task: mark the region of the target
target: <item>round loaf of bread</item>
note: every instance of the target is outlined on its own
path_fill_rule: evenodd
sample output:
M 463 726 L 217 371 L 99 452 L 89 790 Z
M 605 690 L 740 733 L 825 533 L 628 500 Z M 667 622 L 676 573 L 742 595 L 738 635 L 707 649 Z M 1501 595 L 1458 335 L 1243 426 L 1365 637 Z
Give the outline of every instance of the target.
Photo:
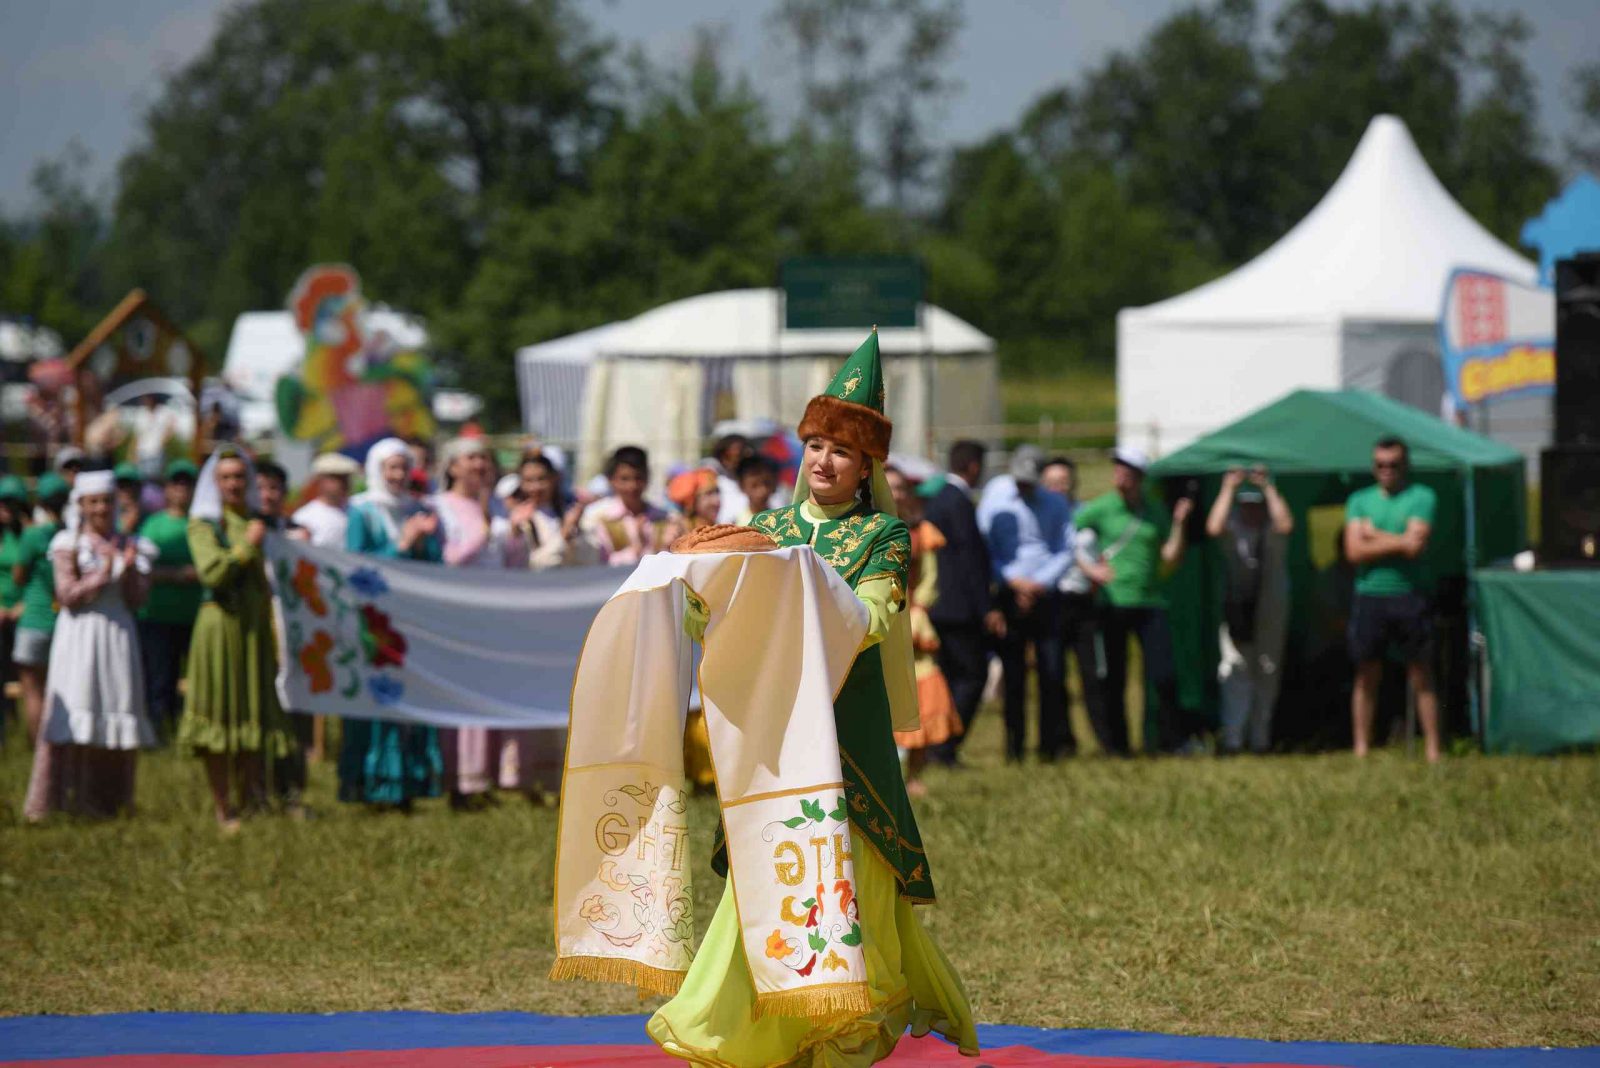
M 773 551 L 779 547 L 768 535 L 752 527 L 728 524 L 718 524 L 704 527 L 682 536 L 671 543 L 668 551 L 679 554 L 694 553 L 749 552 Z

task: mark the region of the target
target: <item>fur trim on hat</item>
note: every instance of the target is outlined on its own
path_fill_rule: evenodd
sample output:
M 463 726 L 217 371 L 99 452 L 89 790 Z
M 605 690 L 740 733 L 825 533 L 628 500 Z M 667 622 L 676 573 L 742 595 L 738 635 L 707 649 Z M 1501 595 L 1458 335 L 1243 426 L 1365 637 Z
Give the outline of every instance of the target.
M 814 436 L 822 436 L 845 442 L 881 462 L 888 459 L 893 423 L 884 415 L 866 406 L 825 394 L 812 397 L 797 430 L 798 438 L 803 442 Z

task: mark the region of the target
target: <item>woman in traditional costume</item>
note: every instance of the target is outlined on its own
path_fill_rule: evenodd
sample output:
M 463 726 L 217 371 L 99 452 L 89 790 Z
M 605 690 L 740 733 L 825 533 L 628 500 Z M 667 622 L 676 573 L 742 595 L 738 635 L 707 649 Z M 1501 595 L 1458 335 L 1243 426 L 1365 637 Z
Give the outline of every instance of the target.
M 377 720 L 346 718 L 338 765 L 340 801 L 408 811 L 416 798 L 439 797 L 444 769 L 438 729 L 427 725 Z M 351 500 L 345 543 L 349 552 L 389 559 L 406 559 L 436 563 L 442 561 L 438 517 L 412 496 L 408 487 L 410 451 L 406 442 L 391 436 L 371 446 L 366 459 L 366 490 Z
M 144 680 L 134 612 L 148 595 L 153 544 L 117 532 L 113 500 L 114 480 L 109 470 L 80 473 L 71 496 L 78 515 L 76 526 L 56 533 L 49 547 L 59 613 L 53 637 L 44 710 L 24 812 L 30 822 L 40 821 L 53 810 L 97 817 L 110 817 L 133 809 L 137 750 L 156 746 L 158 740 L 146 714 Z
M 254 473 L 248 457 L 234 445 L 218 447 L 200 474 L 188 526 L 189 545 L 203 593 L 190 648 L 184 711 L 176 741 L 181 752 L 204 758 L 216 819 L 229 834 L 239 829 L 239 809 L 231 790 L 237 784 L 244 805 L 264 802 L 263 778 L 268 764 L 291 755 L 298 745 L 276 691 L 277 657 L 269 586 L 262 549 L 268 526 L 257 514 Z
M 884 473 L 892 427 L 883 414 L 883 378 L 875 331 L 848 361 L 825 393 L 811 400 L 797 432 L 804 445 L 795 504 L 756 515 L 751 524 L 783 546 L 809 544 L 848 581 L 869 612 L 869 631 L 834 707 L 854 848 L 857 899 L 872 1010 L 854 1017 L 755 1015 L 756 998 L 730 881 L 679 993 L 650 1019 L 647 1030 L 665 1052 L 696 1063 L 722 1066 L 867 1065 L 888 1057 L 908 1026 L 917 1036 L 935 1030 L 972 1055 L 978 1048 L 971 1012 L 959 978 L 919 922 L 912 905 L 933 902 L 934 886 L 900 770 L 892 724 L 916 722 L 915 689 L 905 608 L 909 577 L 910 536 L 896 515 Z M 714 864 L 725 874 L 727 859 L 719 836 Z
M 922 779 L 929 748 L 942 744 L 964 731 L 949 686 L 938 664 L 939 639 L 928 613 L 937 597 L 937 554 L 947 543 L 941 531 L 923 516 L 923 508 L 910 475 L 891 465 L 886 473 L 897 511 L 910 530 L 911 552 L 908 605 L 919 718 L 916 730 L 895 732 L 896 744 L 907 752 L 906 781 L 909 796 L 924 797 L 928 789 Z

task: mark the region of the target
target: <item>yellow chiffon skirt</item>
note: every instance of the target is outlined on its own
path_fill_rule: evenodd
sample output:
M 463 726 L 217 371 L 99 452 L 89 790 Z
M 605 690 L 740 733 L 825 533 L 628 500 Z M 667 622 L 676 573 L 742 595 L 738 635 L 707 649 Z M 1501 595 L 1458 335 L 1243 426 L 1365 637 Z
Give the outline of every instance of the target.
M 754 1017 L 755 992 L 744 954 L 730 882 L 727 886 L 699 951 L 678 994 L 654 1014 L 646 1026 L 651 1038 L 667 1053 L 696 1064 L 730 1068 L 850 1068 L 872 1064 L 889 1056 L 908 1027 L 918 1037 L 933 1030 L 958 1045 L 964 1054 L 977 1055 L 978 1043 L 970 1007 L 959 977 L 921 925 L 912 905 L 899 895 L 892 870 L 873 849 L 857 849 L 855 872 L 872 1011 L 857 1018 L 822 1022 L 793 1017 Z

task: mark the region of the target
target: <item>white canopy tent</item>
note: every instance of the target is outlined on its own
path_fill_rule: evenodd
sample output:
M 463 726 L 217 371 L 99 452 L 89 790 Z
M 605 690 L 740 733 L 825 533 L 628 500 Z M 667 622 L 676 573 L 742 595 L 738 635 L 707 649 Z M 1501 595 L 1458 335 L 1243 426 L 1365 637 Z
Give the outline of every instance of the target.
M 1365 388 L 1434 412 L 1439 411 L 1444 389 L 1436 332 L 1447 280 L 1456 267 L 1473 267 L 1532 283 L 1538 268 L 1491 235 L 1454 200 L 1429 169 L 1401 119 L 1383 114 L 1373 119 L 1342 174 L 1317 206 L 1281 239 L 1250 262 L 1219 279 L 1163 302 L 1118 312 L 1118 433 L 1122 443 L 1146 447 L 1158 454 L 1173 450 L 1297 388 Z
M 607 452 L 624 443 L 648 447 L 660 467 L 697 460 L 712 426 L 721 421 L 769 419 L 792 426 L 809 398 L 822 390 L 845 357 L 859 344 L 867 330 L 784 330 L 781 289 L 742 289 L 706 294 L 666 304 L 634 318 L 520 349 L 517 366 L 525 428 L 552 441 L 578 448 L 580 474 L 595 472 Z M 940 307 L 922 303 L 919 328 L 883 328 L 878 332 L 885 363 L 887 401 L 898 451 L 924 455 L 935 448 L 938 428 L 991 426 L 999 420 L 998 379 L 994 340 Z

